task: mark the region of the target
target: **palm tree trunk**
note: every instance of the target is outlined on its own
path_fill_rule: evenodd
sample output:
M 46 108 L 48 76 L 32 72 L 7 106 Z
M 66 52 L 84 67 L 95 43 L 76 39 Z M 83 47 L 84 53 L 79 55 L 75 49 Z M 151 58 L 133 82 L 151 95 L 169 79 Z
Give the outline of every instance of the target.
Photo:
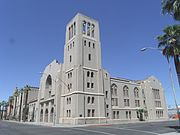
M 179 84 L 180 87 L 180 65 L 179 56 L 177 55 L 174 56 L 174 61 L 177 75 Z

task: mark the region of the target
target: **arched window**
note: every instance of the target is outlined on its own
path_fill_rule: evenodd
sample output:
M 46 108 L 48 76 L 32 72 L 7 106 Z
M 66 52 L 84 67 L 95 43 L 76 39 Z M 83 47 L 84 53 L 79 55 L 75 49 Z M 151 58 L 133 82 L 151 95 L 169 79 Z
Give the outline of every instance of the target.
M 76 35 L 76 22 L 74 22 L 74 35 Z
M 69 104 L 69 99 L 67 97 L 67 104 Z
M 47 77 L 45 87 L 46 91 L 48 91 L 48 97 L 51 97 L 52 85 L 52 79 L 51 75 L 47 75 L 49 76 Z
M 94 37 L 95 25 L 93 23 L 92 26 L 91 36 Z
M 88 54 L 88 60 L 91 61 L 92 57 L 91 59 L 91 54 Z
M 91 72 L 91 76 L 93 79 L 94 74 L 95 73 Z
M 86 32 L 86 21 L 83 21 L 83 22 L 82 26 L 83 24 L 82 29 L 83 34 L 87 33 Z
M 88 97 L 87 102 L 89 105 L 90 101 L 90 97 Z
M 90 103 L 94 104 L 94 99 L 96 98 L 92 97 L 92 102 Z
M 72 56 L 70 54 L 70 63 L 72 60 Z
M 91 25 L 88 21 L 87 28 L 87 36 L 90 36 L 90 27 Z
M 45 120 L 43 121 L 48 122 L 48 109 L 46 109 L 45 112 Z
M 43 109 L 41 109 L 40 116 L 40 122 L 43 122 Z
M 52 106 L 50 116 L 50 122 L 53 122 L 54 108 Z
M 117 85 L 116 84 L 112 84 L 111 87 L 111 93 L 113 96 L 117 96 Z
M 87 77 L 91 76 L 90 75 L 90 72 L 88 70 L 87 72 Z
M 129 90 L 128 92 L 129 88 L 125 85 L 123 88 L 123 93 L 124 97 L 129 97 Z
M 134 96 L 137 98 L 139 98 L 139 90 L 136 86 L 134 89 Z
M 71 98 L 69 98 L 69 104 L 71 104 Z

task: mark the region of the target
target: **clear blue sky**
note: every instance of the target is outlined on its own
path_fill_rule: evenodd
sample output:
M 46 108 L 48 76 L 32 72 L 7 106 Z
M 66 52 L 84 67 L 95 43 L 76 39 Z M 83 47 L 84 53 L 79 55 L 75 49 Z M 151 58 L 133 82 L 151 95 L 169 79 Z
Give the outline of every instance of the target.
M 108 70 L 113 77 L 121 77 L 136 80 L 147 78 L 148 76 L 153 75 L 157 77 L 162 83 L 165 90 L 168 105 L 173 105 L 174 103 L 169 77 L 167 64 L 165 59 L 158 51 L 148 51 L 143 53 L 139 51 L 142 47 L 147 46 L 156 47 L 157 43 L 155 39 L 156 36 L 162 34 L 162 30 L 165 26 L 176 23 L 169 15 L 165 16 L 161 15 L 161 0 L 140 0 L 136 1 L 130 0 L 54 0 L 0 0 L 0 100 L 6 100 L 12 93 L 16 86 L 20 88 L 27 84 L 33 86 L 39 86 L 40 75 L 38 73 L 44 70 L 45 66 L 50 63 L 54 58 L 63 63 L 63 51 L 65 40 L 65 27 L 69 20 L 78 12 L 86 15 L 98 20 L 100 24 L 101 43 L 102 51 L 102 63 L 104 68 Z M 176 84 L 178 101 L 180 104 L 180 90 L 177 81 L 175 70 L 173 70 L 174 79 Z

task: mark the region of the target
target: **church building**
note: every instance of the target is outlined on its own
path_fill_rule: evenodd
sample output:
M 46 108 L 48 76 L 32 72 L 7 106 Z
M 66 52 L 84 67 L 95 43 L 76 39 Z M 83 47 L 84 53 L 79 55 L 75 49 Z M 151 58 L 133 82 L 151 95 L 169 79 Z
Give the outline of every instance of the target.
M 45 69 L 41 78 L 38 99 L 36 105 L 36 122 L 58 124 L 62 123 L 71 124 L 87 124 L 110 123 L 117 123 L 123 121 L 155 120 L 168 119 L 167 110 L 165 99 L 164 90 L 159 81 L 155 77 L 151 76 L 144 80 L 130 80 L 122 78 L 113 78 L 107 71 L 103 69 L 101 62 L 101 48 L 99 24 L 98 21 L 79 13 L 66 25 L 66 36 L 64 48 L 64 63 L 60 63 L 56 60 L 52 61 Z

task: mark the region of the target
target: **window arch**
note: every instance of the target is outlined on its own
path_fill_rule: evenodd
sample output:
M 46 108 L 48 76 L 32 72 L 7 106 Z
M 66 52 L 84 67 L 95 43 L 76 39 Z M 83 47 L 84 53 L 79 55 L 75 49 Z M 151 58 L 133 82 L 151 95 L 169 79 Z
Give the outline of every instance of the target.
M 117 96 L 117 85 L 116 84 L 112 84 L 111 87 L 111 94 L 115 96 Z
M 92 97 L 92 102 L 91 100 L 92 104 L 94 104 L 94 101 L 95 99 L 96 98 Z
M 90 101 L 90 97 L 88 97 L 87 102 L 89 105 Z
M 136 86 L 134 89 L 134 96 L 137 98 L 139 98 L 139 90 Z
M 82 23 L 83 26 L 82 31 L 84 35 L 86 32 L 86 21 L 83 21 L 83 25 Z
M 90 36 L 90 29 L 91 25 L 89 21 L 87 24 L 87 36 Z
M 43 120 L 43 109 L 41 109 L 40 116 L 40 122 L 44 121 Z
M 91 36 L 94 37 L 94 32 L 95 34 L 94 30 L 95 32 L 94 28 L 95 30 L 95 25 L 93 23 L 92 26 Z
M 47 77 L 45 86 L 46 90 L 51 91 L 52 89 L 52 79 L 51 75 L 47 75 L 49 76 Z
M 91 76 L 90 75 L 90 72 L 88 70 L 87 72 L 87 77 Z
M 126 84 L 123 88 L 123 93 L 124 97 L 129 97 L 129 89 L 127 85 Z
M 46 109 L 45 112 L 45 122 L 48 122 L 48 109 Z
M 93 79 L 94 74 L 95 73 L 91 72 L 91 76 Z

